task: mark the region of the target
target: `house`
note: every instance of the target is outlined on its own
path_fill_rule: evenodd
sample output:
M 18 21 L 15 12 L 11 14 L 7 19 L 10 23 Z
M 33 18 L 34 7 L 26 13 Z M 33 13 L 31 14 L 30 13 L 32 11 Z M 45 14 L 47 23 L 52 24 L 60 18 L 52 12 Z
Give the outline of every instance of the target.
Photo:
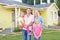
M 34 12 L 35 8 L 37 10 L 39 10 L 40 15 L 40 17 L 41 15 L 44 20 L 44 24 L 46 27 L 50 26 L 54 26 L 58 25 L 58 11 L 59 9 L 55 3 L 49 3 L 45 4 L 33 5 L 29 5 L 22 3 L 21 3 L 17 1 L 13 1 L 7 0 L 8 1 L 2 0 L 0 0 L 0 29 L 5 30 L 7 28 L 12 28 L 17 27 L 18 23 L 18 21 L 17 21 L 20 14 L 20 11 L 24 11 L 23 12 L 27 9 L 25 8 L 31 8 Z

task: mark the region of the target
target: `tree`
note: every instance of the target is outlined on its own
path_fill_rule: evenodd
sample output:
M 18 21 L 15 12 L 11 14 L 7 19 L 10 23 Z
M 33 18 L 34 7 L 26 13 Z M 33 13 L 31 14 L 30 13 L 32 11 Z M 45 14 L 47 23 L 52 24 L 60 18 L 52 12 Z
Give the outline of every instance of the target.
M 26 4 L 33 5 L 34 4 L 34 0 L 22 0 L 22 2 Z
M 40 4 L 40 0 L 36 0 L 36 4 Z
M 27 0 L 22 0 L 23 3 L 27 3 Z
M 47 3 L 47 0 L 42 0 L 42 2 Z
M 51 3 L 55 2 L 53 1 L 55 0 L 50 0 Z
M 22 2 L 27 4 L 34 5 L 34 0 L 22 0 Z M 40 0 L 35 0 L 36 4 L 40 4 Z M 47 0 L 42 0 L 42 2 L 47 3 Z M 53 1 L 55 0 L 50 0 L 51 3 L 55 2 Z
M 34 0 L 27 0 L 27 4 L 33 5 L 34 4 Z
M 55 2 L 59 8 L 60 10 L 60 0 L 55 0 Z
M 47 0 L 41 0 L 46 3 L 47 3 Z M 55 0 L 50 0 L 51 3 L 55 2 L 53 1 Z
M 60 0 L 55 0 L 55 2 L 59 8 L 60 10 Z M 60 16 L 60 11 L 59 9 L 58 15 Z

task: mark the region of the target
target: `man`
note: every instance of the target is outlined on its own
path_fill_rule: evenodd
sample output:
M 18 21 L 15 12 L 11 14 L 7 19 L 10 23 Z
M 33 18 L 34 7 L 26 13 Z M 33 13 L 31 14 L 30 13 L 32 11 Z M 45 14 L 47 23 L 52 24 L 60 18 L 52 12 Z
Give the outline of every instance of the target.
M 31 40 L 31 35 L 32 25 L 34 21 L 34 17 L 31 13 L 31 9 L 29 8 L 27 9 L 26 10 L 26 15 L 24 17 L 25 24 L 29 26 L 30 34 L 27 33 L 27 29 L 25 28 L 23 28 L 22 32 L 24 40 Z

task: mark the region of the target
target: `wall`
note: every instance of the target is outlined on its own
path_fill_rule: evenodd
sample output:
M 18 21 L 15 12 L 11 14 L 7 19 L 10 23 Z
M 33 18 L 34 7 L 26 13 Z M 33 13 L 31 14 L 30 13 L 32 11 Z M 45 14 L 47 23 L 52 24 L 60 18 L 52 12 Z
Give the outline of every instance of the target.
M 55 5 L 54 5 L 48 8 L 48 11 L 47 11 L 48 13 L 47 14 L 48 14 L 48 19 L 50 20 L 48 21 L 48 25 L 51 25 L 51 26 L 57 26 L 58 25 L 58 10 Z M 55 12 L 56 12 L 56 16 L 55 16 Z M 53 11 L 53 13 L 51 11 Z M 53 14 L 51 15 L 51 14 Z M 53 16 L 52 16 L 53 15 Z
M 8 9 L 4 8 L 1 4 L 0 6 L 0 27 L 3 28 L 8 28 L 12 27 L 12 13 L 11 9 Z
M 48 21 L 47 16 L 47 9 L 43 9 L 45 10 L 40 10 L 40 17 L 41 15 L 44 21 L 44 25 L 47 26 L 47 19 Z

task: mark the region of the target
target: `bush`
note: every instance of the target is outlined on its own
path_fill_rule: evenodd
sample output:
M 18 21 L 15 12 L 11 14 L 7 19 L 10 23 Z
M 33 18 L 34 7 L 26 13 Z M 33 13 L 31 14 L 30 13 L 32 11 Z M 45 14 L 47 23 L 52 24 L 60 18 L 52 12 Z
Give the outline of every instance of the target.
M 53 26 L 52 25 L 48 25 L 48 28 L 52 28 Z
M 58 11 L 58 15 L 60 18 L 60 11 Z
M 18 26 L 19 27 L 15 27 L 14 32 L 18 32 L 22 31 L 21 25 L 20 27 Z

